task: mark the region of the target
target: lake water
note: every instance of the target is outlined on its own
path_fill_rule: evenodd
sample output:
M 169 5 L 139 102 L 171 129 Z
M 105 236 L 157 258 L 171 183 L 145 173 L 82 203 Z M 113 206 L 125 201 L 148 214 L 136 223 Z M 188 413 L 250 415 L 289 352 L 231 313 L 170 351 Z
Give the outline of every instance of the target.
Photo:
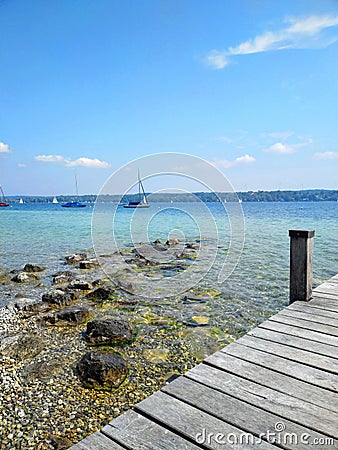
M 205 289 L 214 287 L 222 293 L 210 302 L 208 313 L 216 327 L 224 319 L 224 315 L 237 313 L 247 321 L 257 321 L 261 315 L 268 315 L 284 306 L 288 300 L 289 252 L 288 229 L 315 229 L 314 262 L 314 282 L 318 284 L 337 273 L 338 225 L 337 218 L 338 202 L 291 202 L 287 203 L 243 203 L 237 207 L 242 208 L 245 222 L 245 241 L 239 262 L 228 278 L 220 283 L 216 280 L 227 254 L 230 243 L 229 238 L 230 228 L 224 207 L 218 203 L 203 204 L 195 203 L 154 204 L 147 210 L 130 210 L 110 204 L 99 204 L 80 209 L 65 208 L 52 204 L 22 204 L 0 209 L 0 228 L 1 240 L 0 269 L 9 270 L 22 268 L 27 261 L 48 266 L 51 272 L 61 270 L 65 255 L 76 252 L 93 251 L 93 235 L 95 247 L 99 254 L 128 246 L 132 240 L 139 241 L 160 239 L 165 242 L 168 237 L 177 236 L 186 240 L 207 239 L 217 244 L 217 250 L 205 276 L 198 284 Z

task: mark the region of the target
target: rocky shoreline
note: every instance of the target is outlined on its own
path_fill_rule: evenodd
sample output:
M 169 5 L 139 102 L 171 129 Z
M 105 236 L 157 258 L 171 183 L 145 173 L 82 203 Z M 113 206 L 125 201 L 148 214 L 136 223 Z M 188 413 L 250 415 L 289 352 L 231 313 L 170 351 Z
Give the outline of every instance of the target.
M 82 253 L 65 256 L 62 270 L 52 274 L 47 268 L 28 263 L 21 269 L 10 272 L 0 272 L 1 295 L 7 304 L 0 311 L 0 410 L 1 450 L 18 449 L 65 449 L 98 429 L 164 385 L 168 379 L 193 367 L 206 356 L 234 338 L 227 330 L 211 330 L 207 303 L 220 293 L 214 289 L 195 288 L 184 294 L 160 301 L 139 295 L 141 287 L 154 277 L 167 277 L 184 270 L 194 259 L 200 245 L 197 241 L 180 246 L 178 240 L 164 242 L 157 241 L 150 247 L 140 246 L 141 250 L 131 247 L 122 252 L 125 263 L 121 265 L 121 254 L 103 255 L 99 260 L 93 255 Z M 174 255 L 169 262 L 152 259 L 152 251 L 157 248 Z M 102 270 L 102 258 L 112 271 L 107 277 L 107 270 Z M 130 277 L 130 269 L 137 272 L 137 277 Z

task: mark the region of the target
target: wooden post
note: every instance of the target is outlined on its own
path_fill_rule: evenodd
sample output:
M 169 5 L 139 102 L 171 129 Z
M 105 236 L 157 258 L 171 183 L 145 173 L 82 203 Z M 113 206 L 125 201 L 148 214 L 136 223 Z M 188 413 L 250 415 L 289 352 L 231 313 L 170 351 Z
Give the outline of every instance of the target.
M 313 245 L 315 230 L 289 230 L 289 235 L 291 239 L 290 246 L 290 304 L 296 301 L 309 301 L 312 297 L 312 274 L 313 252 Z

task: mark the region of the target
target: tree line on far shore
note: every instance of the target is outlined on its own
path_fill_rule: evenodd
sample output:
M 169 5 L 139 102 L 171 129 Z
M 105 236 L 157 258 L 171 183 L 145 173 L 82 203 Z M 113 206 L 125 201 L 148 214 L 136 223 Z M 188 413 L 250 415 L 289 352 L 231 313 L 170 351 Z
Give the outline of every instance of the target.
M 149 202 L 167 202 L 171 203 L 184 202 L 195 202 L 199 201 L 208 202 L 230 201 L 255 202 L 292 202 L 327 201 L 338 201 L 338 190 L 328 190 L 314 189 L 312 190 L 290 190 L 284 191 L 280 190 L 272 191 L 262 191 L 264 190 L 232 193 L 230 192 L 221 192 L 217 193 L 211 192 L 183 193 L 161 193 L 147 194 Z M 103 194 L 98 197 L 94 194 L 77 196 L 71 195 L 61 195 L 56 197 L 59 203 L 74 201 L 93 203 L 97 200 L 104 203 L 111 202 L 117 202 L 126 203 L 130 201 L 134 201 L 138 199 L 138 194 L 118 195 Z M 53 198 L 52 196 L 22 196 L 25 203 L 51 203 Z M 20 197 L 6 197 L 10 202 L 17 203 Z

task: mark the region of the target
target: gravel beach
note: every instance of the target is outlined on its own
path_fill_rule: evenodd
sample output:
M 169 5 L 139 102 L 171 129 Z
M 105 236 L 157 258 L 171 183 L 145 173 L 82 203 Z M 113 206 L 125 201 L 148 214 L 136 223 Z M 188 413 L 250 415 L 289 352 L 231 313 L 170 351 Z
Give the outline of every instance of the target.
M 194 366 L 206 356 L 219 348 L 219 334 L 211 332 L 208 326 L 207 302 L 216 292 L 192 292 L 190 297 L 183 296 L 158 303 L 128 292 L 113 284 L 98 267 L 80 269 L 79 260 L 63 267 L 69 276 L 66 283 L 62 283 L 62 278 L 52 277 L 45 268 L 40 275 L 21 282 L 13 281 L 15 274 L 1 273 L 1 294 L 8 304 L 0 309 L 0 410 L 1 450 L 18 449 L 65 449 L 95 431 L 164 385 L 169 378 L 176 374 L 181 374 Z M 78 375 L 77 364 L 88 350 L 112 352 L 121 355 L 128 368 L 127 376 L 119 388 L 107 390 L 85 388 Z M 112 318 L 129 323 L 133 331 L 133 338 L 130 342 L 107 346 L 90 347 L 85 338 L 86 323 L 94 318 Z M 89 310 L 89 318 L 78 324 L 61 321 L 51 324 L 49 319 L 64 307 L 41 300 L 57 288 L 61 289 L 71 304 Z M 111 295 L 104 299 L 95 299 L 90 295 L 99 287 L 109 288 Z M 225 337 L 230 342 L 234 337 L 223 332 L 223 346 Z M 131 261 L 139 269 L 142 264 Z M 155 267 L 145 268 L 153 272 Z M 24 272 L 30 277 L 32 272 Z

